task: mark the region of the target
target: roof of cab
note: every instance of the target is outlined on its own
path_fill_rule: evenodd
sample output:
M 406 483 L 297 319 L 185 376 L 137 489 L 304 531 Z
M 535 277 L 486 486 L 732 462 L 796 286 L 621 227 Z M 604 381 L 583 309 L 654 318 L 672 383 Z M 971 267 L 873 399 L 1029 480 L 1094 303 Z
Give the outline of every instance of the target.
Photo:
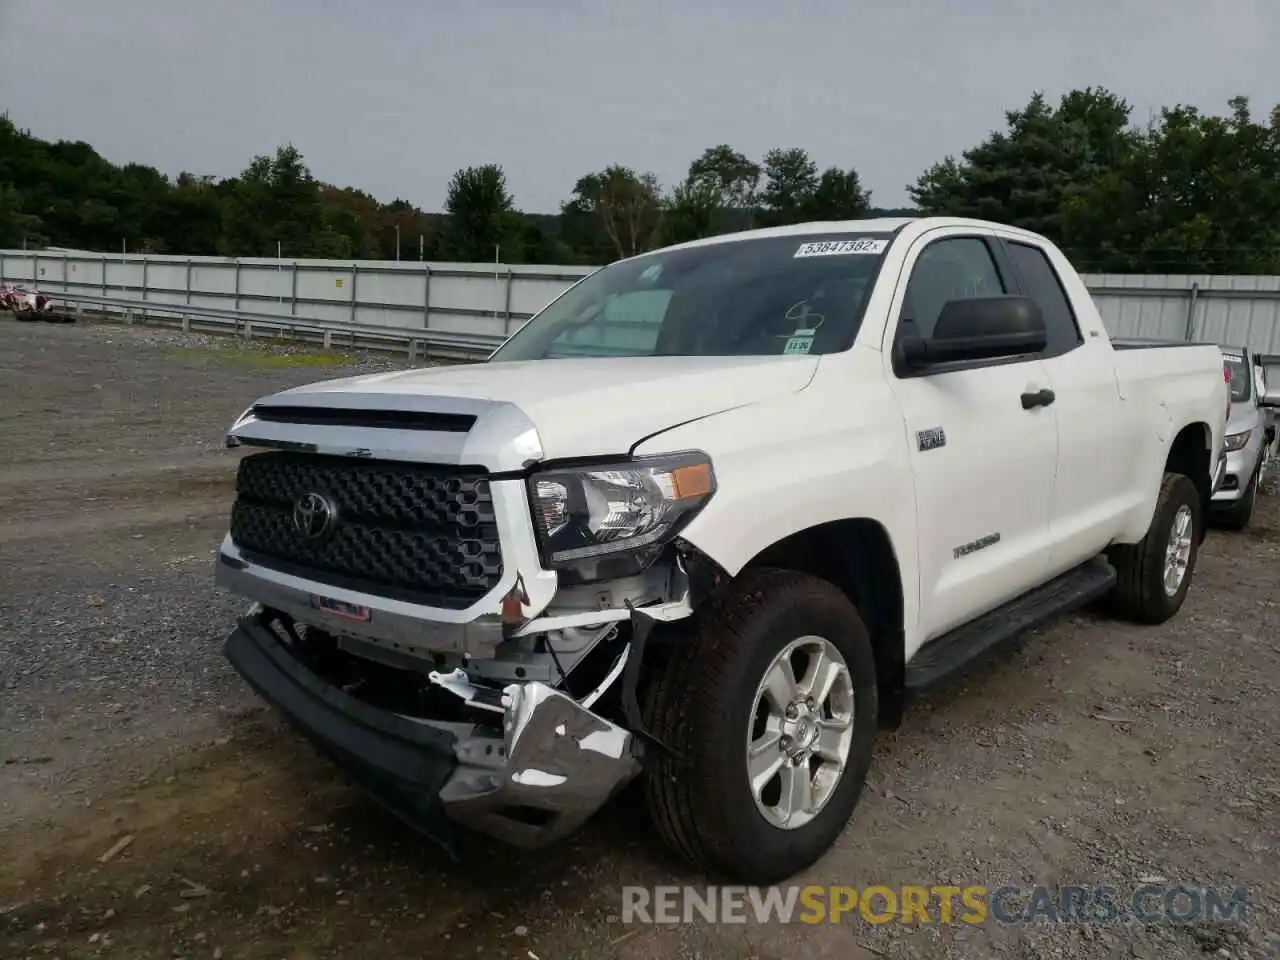
M 917 225 L 921 231 L 944 226 L 967 226 L 1000 229 L 1017 233 L 1027 232 L 997 222 L 968 218 L 933 216 L 923 216 L 830 221 L 812 221 L 782 226 L 753 229 L 711 236 L 661 248 L 652 253 L 762 238 L 825 234 L 867 233 L 891 235 L 910 225 Z

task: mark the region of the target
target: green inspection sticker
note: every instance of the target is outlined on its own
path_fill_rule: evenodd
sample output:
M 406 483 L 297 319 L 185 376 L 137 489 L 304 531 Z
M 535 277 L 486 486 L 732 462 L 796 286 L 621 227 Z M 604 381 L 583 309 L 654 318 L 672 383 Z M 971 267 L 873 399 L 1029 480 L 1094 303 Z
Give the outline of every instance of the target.
M 787 341 L 784 347 L 783 355 L 807 354 L 810 352 L 814 338 L 811 331 L 805 331 L 791 336 Z

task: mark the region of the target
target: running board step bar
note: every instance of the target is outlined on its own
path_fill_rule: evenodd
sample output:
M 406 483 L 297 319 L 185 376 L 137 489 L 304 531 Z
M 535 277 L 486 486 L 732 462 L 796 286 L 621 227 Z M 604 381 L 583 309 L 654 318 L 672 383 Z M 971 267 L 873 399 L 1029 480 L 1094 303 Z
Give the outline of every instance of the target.
M 918 692 L 934 685 L 958 672 L 997 646 L 1068 612 L 1076 610 L 1105 595 L 1117 581 L 1117 573 L 1104 557 L 1099 556 L 1008 603 L 926 644 L 906 665 L 905 686 L 908 691 Z

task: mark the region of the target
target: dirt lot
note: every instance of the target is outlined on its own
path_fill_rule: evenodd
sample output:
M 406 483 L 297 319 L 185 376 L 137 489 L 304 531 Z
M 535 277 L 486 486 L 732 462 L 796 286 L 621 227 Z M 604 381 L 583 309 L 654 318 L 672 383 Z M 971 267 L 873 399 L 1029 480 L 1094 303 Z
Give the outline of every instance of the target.
M 1268 496 L 1248 533 L 1210 535 L 1188 606 L 1163 629 L 1140 629 L 1082 615 L 1043 632 L 912 709 L 903 728 L 877 748 L 870 789 L 836 851 L 800 881 L 824 884 L 1112 885 L 1124 891 L 1155 876 L 1194 886 L 1249 888 L 1248 923 L 1138 926 L 1036 925 L 769 924 L 641 926 L 620 924 L 621 886 L 700 882 L 672 864 L 649 834 L 642 808 L 628 795 L 572 844 L 533 857 L 484 846 L 460 866 L 416 839 L 350 788 L 248 693 L 220 656 L 219 641 L 242 605 L 212 585 L 212 554 L 224 528 L 236 458 L 221 448 L 221 431 L 255 397 L 284 385 L 388 365 L 384 359 L 326 363 L 309 353 L 242 348 L 199 337 L 109 326 L 51 327 L 0 322 L 0 842 L 0 957 L 433 958 L 920 958 L 1264 957 L 1279 944 L 1280 718 L 1280 497 Z

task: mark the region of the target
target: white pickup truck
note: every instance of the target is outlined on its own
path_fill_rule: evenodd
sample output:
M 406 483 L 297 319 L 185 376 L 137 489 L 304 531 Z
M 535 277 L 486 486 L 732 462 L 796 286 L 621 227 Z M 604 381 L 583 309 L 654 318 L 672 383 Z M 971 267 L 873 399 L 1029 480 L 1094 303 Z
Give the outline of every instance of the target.
M 225 653 L 243 677 L 397 815 L 455 852 L 470 829 L 530 848 L 570 834 L 626 783 L 640 776 L 660 835 L 701 870 L 748 884 L 776 883 L 813 863 L 832 845 L 857 806 L 878 730 L 898 724 L 907 694 L 938 681 L 1004 639 L 1096 599 L 1130 620 L 1156 625 L 1178 613 L 1189 588 L 1221 464 L 1229 393 L 1216 345 L 1112 343 L 1082 281 L 1061 252 L 1041 236 L 986 221 L 928 218 L 802 224 L 709 238 L 616 262 L 575 283 L 481 363 L 370 375 L 290 389 L 259 400 L 230 427 L 226 443 L 242 448 L 230 526 L 216 562 L 218 582 L 254 603 L 226 640 Z

